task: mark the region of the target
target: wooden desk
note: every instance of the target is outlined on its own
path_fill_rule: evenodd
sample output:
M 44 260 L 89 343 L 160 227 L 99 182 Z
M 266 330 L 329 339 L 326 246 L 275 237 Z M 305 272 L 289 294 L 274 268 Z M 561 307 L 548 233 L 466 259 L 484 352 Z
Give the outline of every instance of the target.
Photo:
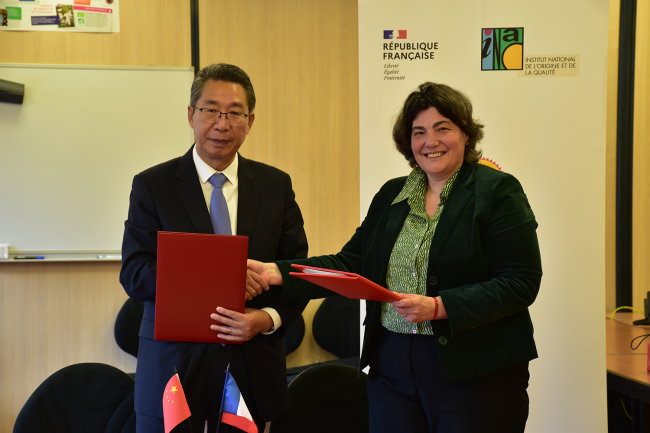
M 616 313 L 613 321 L 608 314 L 606 321 L 606 347 L 607 355 L 606 360 L 608 375 L 608 388 L 612 388 L 610 382 L 614 389 L 643 401 L 650 403 L 650 375 L 647 371 L 648 338 L 634 351 L 630 344 L 634 338 L 641 335 L 650 334 L 650 326 L 644 326 L 632 325 L 632 321 L 644 318 L 640 313 Z M 633 391 L 635 395 L 631 395 L 629 391 Z M 636 340 L 635 347 L 640 342 Z
M 650 404 L 650 375 L 647 371 L 648 349 L 648 339 L 644 340 L 636 350 L 632 350 L 631 343 L 634 338 L 641 335 L 650 334 L 650 326 L 640 326 L 631 324 L 634 320 L 643 319 L 643 315 L 636 313 L 616 313 L 613 321 L 608 313 L 606 320 L 606 358 L 607 372 L 608 406 L 611 393 L 616 396 L 614 404 L 618 406 L 618 401 L 622 395 L 630 397 L 627 404 L 632 421 L 623 421 L 608 409 L 608 415 L 611 430 L 613 424 L 617 426 L 615 431 L 648 432 L 648 422 L 643 420 L 648 418 L 648 404 Z M 627 423 L 629 428 L 622 429 L 623 423 Z M 638 345 L 640 338 L 634 345 Z
M 647 334 L 650 334 L 650 326 L 640 326 L 632 325 L 632 321 L 643 318 L 640 314 L 634 313 L 623 316 L 624 313 L 618 313 L 614 315 L 614 320 L 610 320 L 611 315 L 608 315 L 606 321 L 606 353 L 609 355 L 647 355 L 647 345 L 648 339 L 645 340 L 638 349 L 634 350 L 630 347 L 630 343 L 635 337 Z M 638 344 L 638 339 L 634 344 Z
M 625 355 L 607 354 L 607 367 L 608 373 L 616 374 L 628 380 L 631 380 L 648 387 L 647 393 L 650 394 L 650 375 L 646 370 L 647 356 Z M 643 401 L 648 401 L 650 404 L 650 396 Z

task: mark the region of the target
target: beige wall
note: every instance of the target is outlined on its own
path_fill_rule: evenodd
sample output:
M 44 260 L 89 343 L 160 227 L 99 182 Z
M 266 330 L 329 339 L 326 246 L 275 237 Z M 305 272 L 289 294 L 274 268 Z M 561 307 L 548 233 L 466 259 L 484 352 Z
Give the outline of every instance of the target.
M 200 2 L 200 29 L 201 65 L 221 61 L 238 64 L 249 73 L 255 86 L 259 103 L 254 127 L 242 149 L 242 155 L 280 167 L 291 174 L 295 191 L 305 219 L 311 254 L 335 253 L 351 235 L 359 222 L 358 83 L 357 4 L 346 0 L 322 0 L 305 2 L 300 0 L 229 2 L 212 0 Z M 134 371 L 136 361 L 117 347 L 113 337 L 114 318 L 126 297 L 118 281 L 119 263 L 0 263 L 0 341 L 0 381 L 6 390 L 0 396 L 0 431 L 11 431 L 18 412 L 33 390 L 52 373 L 67 365 L 80 362 L 103 362 L 128 371 Z M 120 34 L 58 34 L 51 32 L 0 32 L 0 62 L 18 63 L 181 66 L 191 66 L 190 25 L 189 5 L 172 0 L 123 0 L 120 4 Z M 287 359 L 290 366 L 332 359 L 333 355 L 319 348 L 311 336 L 311 319 L 320 301 L 312 301 L 304 313 L 308 337 L 300 348 Z
M 237 64 L 247 71 L 256 87 L 257 104 L 255 124 L 240 153 L 246 156 L 272 164 L 291 174 L 298 201 L 305 217 L 311 255 L 337 252 L 351 236 L 359 221 L 358 82 L 358 56 L 356 3 L 351 8 L 349 1 L 244 0 L 224 7 L 221 1 L 207 0 L 199 2 L 201 65 L 222 62 Z M 220 23 L 218 33 L 213 26 L 214 21 Z
M 620 4 L 620 0 L 610 0 L 609 21 L 608 52 L 607 85 L 606 170 L 606 216 L 605 243 L 606 259 L 605 263 L 606 293 L 606 311 L 613 311 L 616 307 L 616 257 L 615 253 L 616 243 L 616 155 L 617 116 L 618 54 Z

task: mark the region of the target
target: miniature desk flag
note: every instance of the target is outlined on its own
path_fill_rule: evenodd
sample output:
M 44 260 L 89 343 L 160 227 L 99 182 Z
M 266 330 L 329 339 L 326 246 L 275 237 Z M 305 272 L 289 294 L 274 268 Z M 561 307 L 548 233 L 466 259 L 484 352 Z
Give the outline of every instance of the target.
M 258 433 L 257 427 L 253 420 L 239 389 L 233 377 L 231 376 L 228 368 L 226 372 L 226 379 L 222 399 L 221 409 L 222 415 L 221 421 L 225 423 L 233 426 L 248 433 Z
M 168 382 L 165 388 L 162 402 L 163 406 L 165 433 L 169 433 L 172 429 L 186 419 L 191 415 L 184 392 L 182 388 L 178 374 L 176 372 Z

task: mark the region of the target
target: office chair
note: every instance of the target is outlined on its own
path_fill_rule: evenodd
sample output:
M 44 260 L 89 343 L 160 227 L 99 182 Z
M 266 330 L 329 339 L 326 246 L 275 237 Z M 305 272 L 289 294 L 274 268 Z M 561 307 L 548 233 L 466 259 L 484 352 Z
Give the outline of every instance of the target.
M 117 345 L 124 351 L 137 358 L 139 345 L 139 331 L 144 311 L 144 302 L 129 297 L 124 303 L 117 315 L 114 328 L 114 334 Z
M 360 378 L 356 368 L 347 365 L 327 364 L 321 364 L 308 369 L 297 376 L 290 384 L 288 388 L 290 403 L 290 409 L 271 423 L 270 433 L 329 433 L 333 432 L 342 433 L 364 433 L 369 431 L 368 414 L 368 403 L 366 386 L 367 376 L 362 371 Z
M 285 354 L 288 355 L 296 350 L 300 345 L 304 337 L 305 333 L 305 323 L 304 319 L 301 315 L 290 327 L 285 334 L 284 338 L 285 350 Z
M 324 299 L 314 316 L 312 330 L 315 341 L 324 349 L 336 355 L 339 359 L 335 360 L 295 367 L 287 369 L 287 380 L 289 384 L 297 375 L 314 366 L 329 364 L 342 364 L 357 368 L 359 364 L 360 354 L 360 304 L 358 300 L 350 299 L 340 296 L 333 296 Z
M 334 296 L 325 299 L 315 314 L 312 327 L 314 338 L 321 347 L 339 357 L 338 363 L 343 363 L 357 367 L 360 355 L 360 301 L 340 296 Z
M 65 432 L 78 433 L 94 432 L 117 433 L 128 433 L 135 432 L 134 389 L 134 380 L 124 372 L 112 366 L 96 363 L 81 363 L 66 367 L 56 372 L 49 377 L 34 391 L 21 410 L 16 420 L 13 433 L 30 433 L 34 432 L 45 433 Z

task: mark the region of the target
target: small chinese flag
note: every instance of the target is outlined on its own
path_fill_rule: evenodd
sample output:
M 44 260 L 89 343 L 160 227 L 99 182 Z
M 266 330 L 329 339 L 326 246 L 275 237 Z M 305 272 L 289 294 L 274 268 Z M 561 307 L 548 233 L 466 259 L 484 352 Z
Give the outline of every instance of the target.
M 162 402 L 163 406 L 165 433 L 169 433 L 172 429 L 191 415 L 184 392 L 182 388 L 178 374 L 175 374 L 168 382 L 165 388 Z

